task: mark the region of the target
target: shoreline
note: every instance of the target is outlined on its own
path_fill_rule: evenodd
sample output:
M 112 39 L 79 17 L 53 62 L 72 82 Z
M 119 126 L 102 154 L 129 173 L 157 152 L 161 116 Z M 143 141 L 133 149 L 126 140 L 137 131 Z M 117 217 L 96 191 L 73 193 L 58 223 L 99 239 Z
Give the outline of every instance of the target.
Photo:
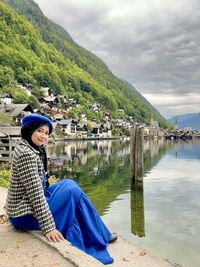
M 40 231 L 34 231 L 26 232 L 16 231 L 9 223 L 0 224 L 0 235 L 1 243 L 0 241 L 1 263 L 3 267 L 22 266 L 30 267 L 34 265 L 35 267 L 48 266 L 73 267 L 71 266 L 86 267 L 98 267 L 105 266 L 92 257 L 86 254 L 80 250 L 72 246 L 68 241 L 58 242 L 59 243 L 48 242 L 46 238 L 42 235 Z M 107 247 L 110 254 L 114 259 L 114 263 L 107 266 L 120 267 L 164 267 L 181 266 L 175 263 L 173 264 L 168 261 L 155 256 L 150 255 L 147 251 L 138 247 L 119 236 L 118 240 Z M 3 206 L 4 206 L 7 193 L 7 189 L 0 186 L 0 214 L 4 214 Z M 45 254 L 45 258 L 41 256 Z

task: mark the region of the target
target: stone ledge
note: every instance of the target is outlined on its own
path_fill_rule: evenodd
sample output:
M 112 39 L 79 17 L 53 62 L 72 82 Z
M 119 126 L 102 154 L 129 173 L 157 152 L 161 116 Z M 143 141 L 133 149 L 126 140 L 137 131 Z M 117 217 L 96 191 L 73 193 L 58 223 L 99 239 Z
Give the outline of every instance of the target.
M 176 264 L 172 264 L 166 260 L 164 260 L 154 256 L 152 256 L 146 251 L 137 247 L 131 243 L 119 236 L 117 241 L 109 245 L 108 248 L 110 254 L 114 259 L 114 263 L 108 266 L 119 267 L 168 267 L 177 266 Z M 44 237 L 40 231 L 30 231 L 30 233 L 25 233 L 27 238 L 27 242 L 32 237 L 39 239 L 36 243 L 37 246 L 48 245 L 45 250 L 49 250 L 52 254 L 52 249 L 56 252 L 55 255 L 60 256 L 64 256 L 58 259 L 58 263 L 60 263 L 55 266 L 68 267 L 66 266 L 89 267 L 98 267 L 105 266 L 92 257 L 86 254 L 80 250 L 73 246 L 67 241 L 57 242 L 59 243 L 50 242 Z M 4 206 L 7 193 L 7 189 L 0 187 L 0 214 L 4 213 L 3 206 Z M 18 231 L 14 230 L 11 226 L 6 227 L 0 225 L 0 229 L 5 232 L 3 236 L 4 240 L 8 239 L 6 232 L 9 233 L 9 237 L 16 235 Z M 14 264 L 14 261 L 17 256 L 18 255 L 12 254 L 13 260 L 13 265 L 2 265 L 5 267 L 18 266 L 22 266 Z M 38 267 L 49 266 L 53 266 L 51 265 L 33 265 Z M 63 266 L 63 257 L 66 263 Z M 3 245 L 3 240 L 1 240 L 1 248 Z M 26 258 L 26 254 L 22 256 Z M 27 266 L 34 266 L 32 265 L 24 265 Z M 41 244 L 39 240 L 43 242 Z M 26 253 L 26 251 L 23 252 Z

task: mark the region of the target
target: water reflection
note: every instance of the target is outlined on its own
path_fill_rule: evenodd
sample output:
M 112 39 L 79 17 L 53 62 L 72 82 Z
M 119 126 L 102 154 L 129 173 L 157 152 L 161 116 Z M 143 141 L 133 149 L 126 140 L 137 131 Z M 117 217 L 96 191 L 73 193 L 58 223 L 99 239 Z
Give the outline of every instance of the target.
M 143 180 L 136 181 L 131 179 L 131 195 L 130 199 L 131 203 L 131 233 L 139 237 L 144 237 L 145 235 L 145 220 L 144 207 L 143 184 Z M 161 140 L 151 140 L 145 141 L 144 146 L 144 152 L 143 156 L 144 164 L 144 176 L 152 169 L 166 152 L 171 149 L 172 145 L 172 142 L 167 142 L 163 140 L 159 139 Z M 132 173 L 129 175 L 132 177 Z
M 130 150 L 129 143 L 116 141 L 107 141 L 103 140 L 103 141 L 73 142 L 56 144 L 56 147 L 52 146 L 47 147 L 50 160 L 50 174 L 54 175 L 60 179 L 68 177 L 77 181 L 78 183 L 88 195 L 100 214 L 104 213 L 112 202 L 123 192 L 129 187 L 129 164 L 130 160 L 129 158 Z
M 143 184 L 144 183 L 140 182 L 132 185 L 131 190 L 131 232 L 135 235 L 139 236 L 140 237 L 144 237 L 145 235 L 145 229 L 144 210 L 144 205 L 143 188 Z
M 64 142 L 55 144 L 50 144 L 48 147 L 48 154 L 50 161 L 50 174 L 62 179 L 66 177 L 76 180 L 88 195 L 101 215 L 106 213 L 111 203 L 121 194 L 130 189 L 130 146 L 129 142 L 102 140 L 103 141 Z M 146 141 L 144 144 L 144 173 L 148 172 L 157 162 L 170 146 L 169 144 L 161 140 L 155 142 L 151 141 Z M 140 211 L 140 216 L 134 216 L 136 209 L 132 208 L 133 213 L 132 220 L 132 228 L 134 233 L 141 235 L 140 225 L 144 225 L 144 219 L 141 215 L 142 207 L 137 210 L 137 215 Z M 137 207 L 138 203 L 135 203 L 139 198 L 142 204 L 143 194 L 142 187 L 132 187 L 131 193 L 132 195 L 131 205 Z M 139 223 L 136 218 L 141 218 Z
M 129 240 L 145 248 L 155 255 L 163 257 L 179 263 L 185 267 L 191 266 L 195 267 L 199 266 L 199 259 L 198 252 L 200 248 L 200 228 L 198 222 L 198 215 L 200 211 L 200 177 L 199 173 L 200 145 L 200 141 L 180 142 L 166 141 L 161 140 L 155 141 L 148 141 L 144 143 L 144 182 L 137 185 L 130 183 L 131 178 L 130 159 L 130 146 L 128 142 L 112 141 L 105 141 L 100 141 L 60 143 L 48 146 L 49 154 L 51 159 L 50 166 L 51 173 L 62 179 L 64 177 L 69 177 L 77 181 L 88 195 L 110 229 L 116 231 Z

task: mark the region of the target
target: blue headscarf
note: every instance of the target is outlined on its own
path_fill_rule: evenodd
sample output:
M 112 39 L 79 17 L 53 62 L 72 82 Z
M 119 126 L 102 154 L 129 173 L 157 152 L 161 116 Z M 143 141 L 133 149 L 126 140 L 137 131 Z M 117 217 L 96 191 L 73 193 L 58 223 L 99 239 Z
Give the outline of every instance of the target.
M 41 115 L 35 114 L 32 113 L 23 117 L 22 121 L 21 136 L 24 139 L 35 149 L 40 152 L 39 153 L 40 157 L 43 163 L 47 181 L 46 185 L 48 188 L 49 183 L 48 181 L 49 175 L 47 174 L 48 164 L 46 152 L 44 146 L 38 146 L 35 144 L 33 142 L 31 138 L 32 135 L 35 130 L 40 127 L 45 125 L 49 126 L 49 134 L 51 134 L 53 130 L 53 126 L 51 121 L 48 118 Z

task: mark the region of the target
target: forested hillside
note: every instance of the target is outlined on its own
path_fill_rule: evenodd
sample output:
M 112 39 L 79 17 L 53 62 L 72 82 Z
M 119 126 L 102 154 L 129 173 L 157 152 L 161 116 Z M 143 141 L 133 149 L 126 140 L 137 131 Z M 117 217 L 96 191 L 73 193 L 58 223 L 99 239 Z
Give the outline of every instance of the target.
M 11 92 L 16 102 L 28 102 L 38 106 L 39 104 L 37 100 L 40 94 L 40 86 L 49 87 L 55 92 L 63 94 L 69 98 L 75 98 L 79 104 L 79 111 L 91 116 L 88 106 L 95 102 L 100 103 L 104 111 L 110 112 L 113 118 L 123 117 L 127 119 L 130 115 L 137 121 L 144 122 L 148 124 L 151 118 L 157 119 L 162 127 L 167 127 L 168 123 L 151 105 L 148 101 L 139 95 L 132 86 L 114 76 L 103 61 L 85 49 L 77 45 L 63 28 L 46 18 L 36 4 L 30 0 L 5 0 L 0 2 L 0 92 Z M 18 83 L 31 83 L 34 88 L 34 93 L 35 97 L 22 96 L 20 89 L 15 85 Z M 125 113 L 120 113 L 118 109 L 123 109 Z M 9 8 L 8 3 L 13 9 Z

